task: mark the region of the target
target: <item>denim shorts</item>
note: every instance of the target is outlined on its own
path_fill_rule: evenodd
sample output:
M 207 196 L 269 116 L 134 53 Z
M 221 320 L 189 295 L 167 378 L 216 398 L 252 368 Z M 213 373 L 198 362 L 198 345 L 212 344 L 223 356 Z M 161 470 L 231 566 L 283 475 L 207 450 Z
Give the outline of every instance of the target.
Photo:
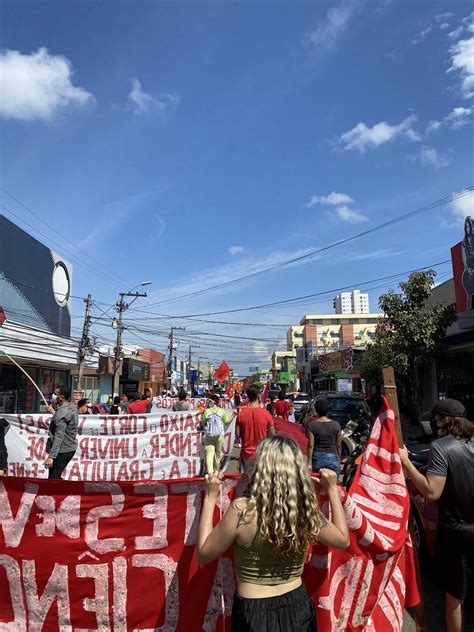
M 313 472 L 319 472 L 323 468 L 330 469 L 334 471 L 339 478 L 340 471 L 340 463 L 338 455 L 333 453 L 315 452 L 314 451 L 312 459 L 312 468 Z

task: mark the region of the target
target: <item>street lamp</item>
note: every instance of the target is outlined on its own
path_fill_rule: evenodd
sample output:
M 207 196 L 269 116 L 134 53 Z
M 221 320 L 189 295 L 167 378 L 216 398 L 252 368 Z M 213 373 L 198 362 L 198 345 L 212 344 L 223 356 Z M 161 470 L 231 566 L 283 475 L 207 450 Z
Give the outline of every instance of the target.
M 120 298 L 115 307 L 118 313 L 118 318 L 112 320 L 112 327 L 116 329 L 117 334 L 116 341 L 116 346 L 114 352 L 113 392 L 114 395 L 118 395 L 119 390 L 120 368 L 120 360 L 122 356 L 122 333 L 124 328 L 123 325 L 123 313 L 138 297 L 147 297 L 147 293 L 134 292 L 135 288 L 151 285 L 152 281 L 142 281 L 127 292 L 120 292 L 119 294 Z M 133 300 L 128 304 L 124 301 L 124 297 L 133 297 Z

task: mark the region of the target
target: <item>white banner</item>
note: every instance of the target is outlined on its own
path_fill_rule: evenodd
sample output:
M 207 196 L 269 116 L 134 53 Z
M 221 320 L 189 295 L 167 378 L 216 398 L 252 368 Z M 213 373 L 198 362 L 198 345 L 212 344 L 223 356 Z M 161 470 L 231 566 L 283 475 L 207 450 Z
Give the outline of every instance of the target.
M 79 415 L 78 447 L 63 476 L 64 479 L 93 481 L 104 480 L 122 481 L 135 480 L 161 480 L 194 477 L 198 475 L 204 458 L 204 449 L 202 445 L 202 433 L 197 430 L 202 412 L 192 411 L 175 412 L 162 408 L 161 412 L 139 415 Z M 48 473 L 42 464 L 47 457 L 45 449 L 51 414 L 32 414 L 28 415 L 1 415 L 9 424 L 5 437 L 8 454 L 8 476 L 47 478 Z M 225 434 L 224 455 L 230 455 L 234 444 L 235 421 L 232 421 Z M 165 403 L 161 400 L 153 403 Z

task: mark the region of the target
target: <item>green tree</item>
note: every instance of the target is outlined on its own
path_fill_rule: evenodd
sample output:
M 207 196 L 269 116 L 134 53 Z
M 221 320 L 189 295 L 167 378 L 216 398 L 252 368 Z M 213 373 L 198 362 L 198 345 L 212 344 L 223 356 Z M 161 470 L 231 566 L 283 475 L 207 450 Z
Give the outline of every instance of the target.
M 456 319 L 453 308 L 443 303 L 428 305 L 427 301 L 431 293 L 436 275 L 434 270 L 411 273 L 409 280 L 399 283 L 400 294 L 390 290 L 379 298 L 379 305 L 385 316 L 378 326 L 373 344 L 369 346 L 363 362 L 362 371 L 371 383 L 381 383 L 382 377 L 381 371 L 384 366 L 393 366 L 397 379 L 400 403 L 406 414 L 415 422 L 420 418 L 422 394 L 420 384 L 420 373 L 432 366 L 432 362 L 444 351 L 443 339 L 447 328 Z

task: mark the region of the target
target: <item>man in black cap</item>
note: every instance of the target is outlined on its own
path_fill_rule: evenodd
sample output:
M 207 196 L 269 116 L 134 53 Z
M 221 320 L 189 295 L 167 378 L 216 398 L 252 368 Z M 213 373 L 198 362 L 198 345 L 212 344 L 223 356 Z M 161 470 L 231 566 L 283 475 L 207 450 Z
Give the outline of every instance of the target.
M 435 556 L 440 580 L 445 591 L 446 632 L 462 632 L 462 605 L 466 596 L 468 584 L 468 571 L 474 575 L 474 424 L 465 418 L 465 409 L 461 402 L 451 399 L 439 400 L 432 410 L 433 419 L 437 424 L 439 438 L 432 443 L 426 476 L 419 472 L 409 459 L 407 448 L 400 448 L 400 457 L 406 474 L 421 493 L 430 501 L 439 500 L 437 533 L 435 547 Z

